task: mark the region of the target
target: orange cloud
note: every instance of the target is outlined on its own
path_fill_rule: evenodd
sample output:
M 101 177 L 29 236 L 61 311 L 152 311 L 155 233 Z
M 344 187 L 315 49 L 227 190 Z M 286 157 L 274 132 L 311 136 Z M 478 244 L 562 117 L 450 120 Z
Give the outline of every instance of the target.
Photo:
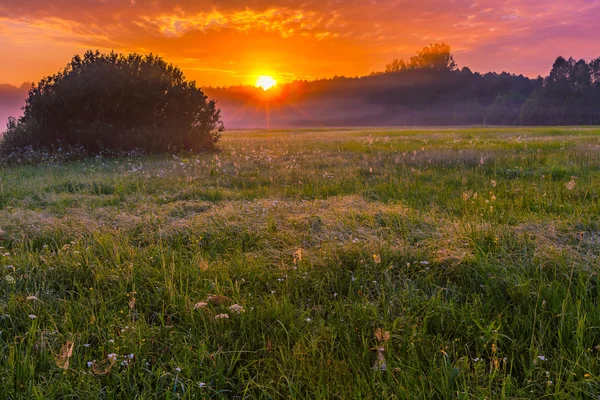
M 225 85 L 251 82 L 257 74 L 277 75 L 281 80 L 364 74 L 381 69 L 392 58 L 409 56 L 417 49 L 431 42 L 444 41 L 453 45 L 458 63 L 480 71 L 503 70 L 531 75 L 545 74 L 558 54 L 589 58 L 600 55 L 597 45 L 600 35 L 597 24 L 600 19 L 600 2 L 585 0 L 558 1 L 536 0 L 424 0 L 417 2 L 406 0 L 339 1 L 325 0 L 253 0 L 180 0 L 176 2 L 153 0 L 111 0 L 95 1 L 65 0 L 58 2 L 35 0 L 0 0 L 0 80 L 15 84 L 57 71 L 74 54 L 89 48 L 127 52 L 154 52 L 181 66 L 189 77 L 204 85 Z

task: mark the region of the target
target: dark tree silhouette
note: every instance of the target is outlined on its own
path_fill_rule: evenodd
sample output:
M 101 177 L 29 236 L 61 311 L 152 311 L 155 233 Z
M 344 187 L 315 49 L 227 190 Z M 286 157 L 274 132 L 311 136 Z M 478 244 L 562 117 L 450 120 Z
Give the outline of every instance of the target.
M 425 47 L 414 56 L 410 60 L 409 66 L 414 69 L 428 69 L 438 71 L 450 71 L 455 70 L 457 66 L 451 53 L 451 47 L 444 43 L 437 43 L 435 44 L 431 44 Z
M 423 70 L 446 71 L 456 70 L 457 66 L 452 55 L 450 46 L 444 43 L 437 43 L 426 46 L 421 50 L 407 62 L 402 59 L 394 59 L 391 63 L 386 65 L 385 73 L 395 73 L 409 70 Z
M 572 58 L 557 57 L 549 76 L 539 82 L 534 93 L 529 98 L 521 110 L 521 122 L 530 125 L 572 125 L 576 124 L 587 125 L 600 124 L 600 86 L 599 82 L 600 74 L 600 59 L 596 59 L 588 63 L 584 60 L 577 61 Z
M 194 82 L 187 81 L 180 69 L 153 55 L 138 55 L 105 54 L 89 51 L 82 57 L 76 55 L 63 71 L 43 79 L 31 89 L 21 118 L 10 121 L 0 146 L 0 151 L 5 154 L 29 149 L 55 152 L 61 149 L 79 150 L 90 155 L 101 153 L 140 150 L 151 153 L 186 150 L 197 151 L 213 149 L 223 129 L 216 103 L 208 100 L 203 91 L 196 87 Z
M 363 78 L 339 77 L 308 82 L 295 82 L 279 87 L 273 95 L 283 100 L 270 103 L 269 120 L 271 126 L 287 127 L 300 126 L 329 126 L 442 125 L 547 125 L 600 124 L 600 58 L 591 61 L 557 58 L 548 76 L 533 79 L 504 72 L 480 74 L 465 67 L 458 69 L 448 46 L 444 44 L 434 44 L 426 47 L 408 62 L 397 58 L 385 67 L 385 72 L 374 72 Z M 260 126 L 265 120 L 261 94 L 255 88 L 232 87 L 227 89 L 211 88 L 211 94 L 220 100 L 226 113 L 230 109 L 237 119 L 232 121 L 237 127 Z

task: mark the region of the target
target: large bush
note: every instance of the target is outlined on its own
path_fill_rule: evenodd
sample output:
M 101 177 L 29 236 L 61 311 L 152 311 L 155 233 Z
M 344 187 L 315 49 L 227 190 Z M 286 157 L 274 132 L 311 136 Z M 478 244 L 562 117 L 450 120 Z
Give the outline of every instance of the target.
M 200 151 L 213 149 L 223 130 L 220 114 L 214 101 L 208 99 L 195 83 L 187 81 L 180 69 L 168 64 L 158 56 L 132 54 L 127 56 L 88 51 L 83 57 L 75 56 L 62 72 L 45 78 L 30 90 L 23 116 L 17 120 L 11 120 L 0 144 L 0 152 L 5 155 L 23 152 L 40 151 L 55 153 L 62 151 L 78 151 L 89 155 L 137 150 L 152 153 L 175 151 Z

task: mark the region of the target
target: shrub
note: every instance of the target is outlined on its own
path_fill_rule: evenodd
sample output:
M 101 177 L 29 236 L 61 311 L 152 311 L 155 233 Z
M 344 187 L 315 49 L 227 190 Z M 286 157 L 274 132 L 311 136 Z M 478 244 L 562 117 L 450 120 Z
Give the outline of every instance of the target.
M 223 130 L 223 125 L 215 101 L 208 99 L 195 83 L 187 81 L 179 68 L 168 64 L 158 56 L 133 54 L 127 56 L 115 53 L 105 54 L 89 51 L 82 57 L 76 55 L 63 71 L 43 79 L 31 89 L 21 118 L 9 121 L 0 145 L 0 152 L 5 158 L 14 153 L 37 151 L 53 153 L 76 150 L 91 155 L 138 150 L 151 153 L 213 150 Z

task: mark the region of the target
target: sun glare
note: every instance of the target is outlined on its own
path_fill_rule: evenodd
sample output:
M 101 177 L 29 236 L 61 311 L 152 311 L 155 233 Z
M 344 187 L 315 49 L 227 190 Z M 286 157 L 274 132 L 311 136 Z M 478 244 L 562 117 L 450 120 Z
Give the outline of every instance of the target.
M 265 91 L 266 91 L 272 88 L 277 85 L 276 81 L 273 77 L 269 76 L 261 76 L 257 78 L 256 86 L 261 88 Z

